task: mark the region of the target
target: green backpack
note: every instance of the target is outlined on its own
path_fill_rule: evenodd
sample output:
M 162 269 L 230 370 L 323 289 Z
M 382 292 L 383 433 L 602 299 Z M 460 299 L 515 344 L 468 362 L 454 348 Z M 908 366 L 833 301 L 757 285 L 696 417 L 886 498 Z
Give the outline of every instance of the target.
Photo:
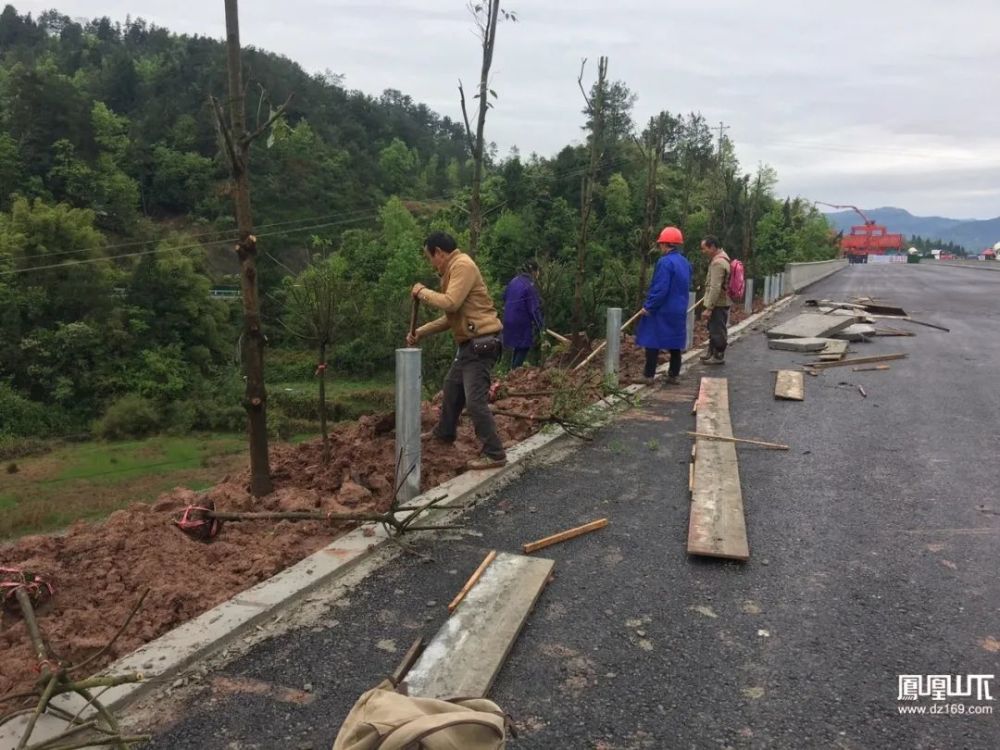
M 386 680 L 360 697 L 345 720 L 333 745 L 333 750 L 501 750 L 505 749 L 509 723 L 508 718 L 496 704 L 486 699 L 463 699 L 445 700 L 411 697 L 395 691 L 390 681 Z

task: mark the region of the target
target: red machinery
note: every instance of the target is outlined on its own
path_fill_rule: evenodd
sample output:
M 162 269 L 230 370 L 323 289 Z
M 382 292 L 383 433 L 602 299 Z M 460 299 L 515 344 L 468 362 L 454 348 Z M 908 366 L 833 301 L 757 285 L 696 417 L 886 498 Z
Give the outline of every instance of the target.
M 881 255 L 891 252 L 902 252 L 904 244 L 904 238 L 902 234 L 888 232 L 886 226 L 878 225 L 867 217 L 860 209 L 852 205 L 838 205 L 817 201 L 815 202 L 837 209 L 851 209 L 861 216 L 864 224 L 851 227 L 850 233 L 842 236 L 841 241 L 841 255 L 852 260 L 862 261 L 869 255 Z

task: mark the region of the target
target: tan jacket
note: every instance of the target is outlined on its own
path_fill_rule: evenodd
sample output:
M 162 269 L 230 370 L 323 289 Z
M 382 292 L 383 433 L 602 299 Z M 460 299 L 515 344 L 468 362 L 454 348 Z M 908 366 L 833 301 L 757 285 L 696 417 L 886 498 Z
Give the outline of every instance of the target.
M 417 332 L 422 336 L 440 333 L 450 328 L 456 342 L 461 343 L 480 336 L 500 332 L 503 327 L 479 270 L 472 257 L 456 249 L 451 254 L 441 280 L 441 292 L 435 292 L 428 288 L 421 290 L 419 297 L 422 302 L 444 311 L 445 315 L 420 327 Z
M 705 295 L 703 304 L 706 309 L 730 307 L 731 302 L 727 289 L 728 280 L 730 272 L 730 258 L 722 249 L 713 257 L 709 265 L 705 285 Z

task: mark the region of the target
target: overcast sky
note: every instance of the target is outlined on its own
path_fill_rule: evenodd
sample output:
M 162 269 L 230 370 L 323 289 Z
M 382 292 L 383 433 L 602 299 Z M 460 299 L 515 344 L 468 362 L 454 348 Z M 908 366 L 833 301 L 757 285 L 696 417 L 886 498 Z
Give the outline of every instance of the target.
M 487 136 L 505 153 L 514 144 L 524 153 L 552 154 L 566 143 L 581 140 L 581 98 L 575 83 L 582 57 L 588 57 L 592 75 L 598 55 L 609 55 L 609 76 L 623 80 L 639 96 L 635 114 L 640 123 L 662 108 L 679 113 L 699 109 L 713 125 L 724 120 L 746 170 L 766 161 L 778 170 L 780 192 L 836 203 L 854 203 L 863 207 L 900 206 L 918 214 L 982 219 L 1000 215 L 1000 4 L 995 0 L 842 0 L 834 5 L 790 0 L 509 0 L 505 6 L 518 13 L 519 22 L 500 25 L 493 71 L 493 86 L 501 96 L 487 123 Z M 346 86 L 374 94 L 395 87 L 445 115 L 460 117 L 455 84 L 460 76 L 469 86 L 478 78 L 479 47 L 463 0 L 242 0 L 242 42 L 285 54 L 313 73 L 329 69 L 346 77 Z M 105 15 L 120 21 L 131 13 L 174 31 L 224 37 L 223 1 L 136 3 L 122 0 L 11 0 L 21 13 L 54 7 L 72 17 Z

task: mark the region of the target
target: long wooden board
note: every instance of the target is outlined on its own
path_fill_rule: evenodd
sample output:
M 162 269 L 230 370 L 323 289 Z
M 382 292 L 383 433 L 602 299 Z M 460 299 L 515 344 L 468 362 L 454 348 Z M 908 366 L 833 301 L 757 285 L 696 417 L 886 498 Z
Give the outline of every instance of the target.
M 442 698 L 486 696 L 536 601 L 550 577 L 554 564 L 552 560 L 500 552 L 453 615 L 443 624 L 407 676 L 404 683 L 411 696 Z
M 814 369 L 826 369 L 834 367 L 860 365 L 907 358 L 907 353 L 894 353 L 865 357 L 861 357 L 832 362 L 810 362 L 809 366 Z
M 688 554 L 725 558 L 746 561 L 749 555 L 742 496 L 735 444 L 718 440 L 698 438 L 696 444 L 696 455 L 687 547 Z M 725 378 L 706 378 L 701 380 L 697 412 L 697 431 L 714 435 L 733 436 L 729 412 L 728 383 Z
M 776 375 L 774 396 L 778 399 L 800 401 L 804 401 L 804 375 L 801 371 L 785 370 L 779 370 Z

